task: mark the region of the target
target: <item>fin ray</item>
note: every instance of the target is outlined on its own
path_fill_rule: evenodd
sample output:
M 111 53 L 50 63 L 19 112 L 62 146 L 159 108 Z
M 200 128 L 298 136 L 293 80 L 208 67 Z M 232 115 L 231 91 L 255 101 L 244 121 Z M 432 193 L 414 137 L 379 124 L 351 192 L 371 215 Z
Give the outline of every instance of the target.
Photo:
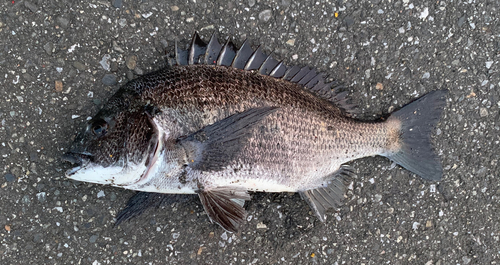
M 312 78 L 305 84 L 304 85 L 306 88 L 311 89 L 319 83 L 323 78 L 321 74 L 317 74 Z
M 239 49 L 233 61 L 232 66 L 233 67 L 239 69 L 244 69 L 245 66 L 247 62 L 254 52 L 247 40 L 245 40 L 241 47 Z
M 202 61 L 200 57 L 205 54 L 207 48 L 207 44 L 199 37 L 198 33 L 195 32 L 195 34 L 193 34 L 193 36 L 190 47 L 188 64 L 190 65 L 194 64 L 198 64 Z
M 232 41 L 228 39 L 224 46 L 223 46 L 221 51 L 217 60 L 217 65 L 229 66 L 232 64 L 237 52 L 236 48 Z
M 216 63 L 222 48 L 222 46 L 219 42 L 215 33 L 213 33 L 207 46 L 205 57 L 205 64 L 210 65 L 215 65 Z
M 310 81 L 318 75 L 316 71 L 314 69 L 310 69 L 303 78 L 300 79 L 297 83 L 304 86 Z
M 286 71 L 284 76 L 283 79 L 289 81 L 301 70 L 301 67 L 297 66 L 293 66 Z
M 177 40 L 175 43 L 175 59 L 177 64 L 180 65 L 188 65 L 188 51 L 186 50 L 181 49 L 178 45 Z
M 263 75 L 270 75 L 271 71 L 280 63 L 270 55 L 266 58 L 266 59 L 262 64 L 259 69 L 259 73 Z
M 287 68 L 287 67 L 283 62 L 279 62 L 279 64 L 273 69 L 269 75 L 276 78 L 280 78 L 284 76 L 286 72 Z
M 237 232 L 240 227 L 244 222 L 246 217 L 246 212 L 243 206 L 245 200 L 250 200 L 250 196 L 245 189 L 236 189 L 233 187 L 219 187 L 208 190 L 204 190 L 198 193 L 203 206 L 211 221 L 217 223 L 226 230 L 230 232 Z
M 307 74 L 310 72 L 310 68 L 308 66 L 304 66 L 291 78 L 290 82 L 297 83 Z
M 320 221 L 324 222 L 326 219 L 326 211 L 332 208 L 336 208 L 342 205 L 342 200 L 345 190 L 345 185 L 346 179 L 351 178 L 355 175 L 354 174 L 351 167 L 344 165 L 338 170 L 332 174 L 326 177 L 325 179 L 330 179 L 327 185 L 317 188 L 303 191 L 299 191 L 301 196 L 309 205 L 313 211 Z
M 267 57 L 262 51 L 261 46 L 259 46 L 253 53 L 252 55 L 247 62 L 244 68 L 244 70 L 255 70 L 260 68 L 260 67 Z

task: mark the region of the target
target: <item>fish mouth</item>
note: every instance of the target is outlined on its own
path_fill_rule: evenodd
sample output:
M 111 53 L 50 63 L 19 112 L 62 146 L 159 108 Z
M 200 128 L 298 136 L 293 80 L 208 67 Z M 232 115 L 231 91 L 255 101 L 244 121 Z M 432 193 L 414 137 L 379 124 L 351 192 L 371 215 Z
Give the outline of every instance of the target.
M 129 163 L 127 164 L 119 163 L 111 165 L 104 165 L 95 161 L 95 156 L 88 153 L 68 152 L 61 156 L 61 160 L 71 163 L 74 167 L 65 172 L 65 176 L 69 179 L 77 181 L 116 186 L 124 187 L 136 183 L 141 175 L 145 173 L 147 168 L 145 164 L 146 159 L 145 157 L 141 163 Z
M 76 166 L 66 171 L 66 177 L 70 177 L 91 161 L 92 155 L 87 153 L 81 153 L 69 152 L 62 155 L 61 160 L 68 162 Z

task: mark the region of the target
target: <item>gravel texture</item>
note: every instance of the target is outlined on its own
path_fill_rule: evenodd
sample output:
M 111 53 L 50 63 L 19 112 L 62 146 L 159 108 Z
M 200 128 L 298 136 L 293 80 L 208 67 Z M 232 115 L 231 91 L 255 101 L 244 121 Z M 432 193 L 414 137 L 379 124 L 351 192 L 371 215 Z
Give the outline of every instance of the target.
M 0 3 L 0 174 L 0 264 L 430 264 L 498 264 L 500 260 L 500 175 L 498 146 L 500 141 L 500 34 L 499 1 L 325 0 L 312 1 L 264 0 L 232 1 L 131 1 L 15 1 Z M 114 228 L 113 218 L 135 192 L 109 187 L 65 180 L 64 171 L 70 167 L 59 159 L 83 125 L 119 87 L 130 79 L 163 66 L 165 51 L 171 51 L 176 39 L 185 45 L 195 30 L 206 40 L 216 31 L 221 39 L 232 38 L 239 45 L 246 38 L 290 64 L 310 65 L 345 83 L 367 119 L 379 117 L 434 89 L 446 88 L 450 90 L 446 108 L 435 135 L 435 145 L 445 169 L 442 182 L 427 182 L 381 157 L 363 159 L 350 163 L 358 174 L 346 196 L 345 205 L 336 212 L 330 212 L 326 223 L 319 222 L 297 194 L 254 194 L 252 201 L 247 203 L 248 222 L 240 234 L 231 234 L 210 223 L 198 199 L 161 207 Z

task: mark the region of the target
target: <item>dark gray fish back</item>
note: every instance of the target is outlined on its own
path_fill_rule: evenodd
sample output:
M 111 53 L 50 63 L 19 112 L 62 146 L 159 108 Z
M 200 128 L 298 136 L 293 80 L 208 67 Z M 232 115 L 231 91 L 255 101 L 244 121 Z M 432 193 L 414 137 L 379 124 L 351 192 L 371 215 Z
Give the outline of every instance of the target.
M 262 75 L 269 76 L 295 83 L 310 91 L 316 95 L 333 103 L 348 115 L 356 113 L 356 106 L 349 103 L 342 85 L 337 81 L 326 83 L 323 74 L 319 73 L 314 69 L 307 67 L 289 66 L 280 61 L 276 60 L 272 55 L 266 55 L 262 50 L 260 46 L 254 51 L 246 40 L 239 48 L 229 39 L 221 46 L 216 35 L 212 34 L 209 42 L 205 43 L 196 32 L 195 33 L 187 50 L 180 49 L 176 42 L 175 51 L 175 63 L 178 65 L 192 65 L 199 64 L 225 66 L 248 71 L 254 70 Z

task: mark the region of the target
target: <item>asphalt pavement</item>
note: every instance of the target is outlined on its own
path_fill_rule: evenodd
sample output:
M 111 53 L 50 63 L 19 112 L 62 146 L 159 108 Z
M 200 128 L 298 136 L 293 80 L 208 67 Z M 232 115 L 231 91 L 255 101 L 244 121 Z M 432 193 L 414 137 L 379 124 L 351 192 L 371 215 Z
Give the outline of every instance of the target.
M 0 3 L 0 264 L 428 264 L 500 264 L 500 110 L 500 3 L 496 1 L 415 1 L 411 0 L 297 1 L 286 0 L 266 1 L 253 0 L 243 1 L 131 1 L 15 1 Z M 88 118 L 95 114 L 118 88 L 129 80 L 163 66 L 176 41 L 186 45 L 196 30 L 206 41 L 214 31 L 221 41 L 231 38 L 239 46 L 245 39 L 291 65 L 312 66 L 344 84 L 361 110 L 360 119 L 377 119 L 434 89 L 449 89 L 447 105 L 432 139 L 444 167 L 443 180 L 436 182 L 425 181 L 381 156 L 350 162 L 357 174 L 346 195 L 344 207 L 329 213 L 326 223 L 319 222 L 298 194 L 278 194 L 256 193 L 246 205 L 248 221 L 239 234 L 231 234 L 209 221 L 198 199 L 161 206 L 116 227 L 113 219 L 135 192 L 112 187 L 66 180 L 64 172 L 71 167 L 59 159 Z

